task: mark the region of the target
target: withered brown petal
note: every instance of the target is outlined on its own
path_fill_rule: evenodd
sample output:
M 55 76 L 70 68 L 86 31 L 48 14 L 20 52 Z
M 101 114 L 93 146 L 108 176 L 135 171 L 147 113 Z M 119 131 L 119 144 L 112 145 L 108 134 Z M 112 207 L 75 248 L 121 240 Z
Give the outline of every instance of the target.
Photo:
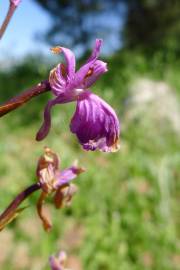
M 45 199 L 46 198 L 48 194 L 44 192 L 42 192 L 37 203 L 37 211 L 40 218 L 42 222 L 43 226 L 45 230 L 46 231 L 50 231 L 51 227 L 52 229 L 52 224 L 50 220 L 48 218 L 45 212 L 44 211 L 43 206 Z

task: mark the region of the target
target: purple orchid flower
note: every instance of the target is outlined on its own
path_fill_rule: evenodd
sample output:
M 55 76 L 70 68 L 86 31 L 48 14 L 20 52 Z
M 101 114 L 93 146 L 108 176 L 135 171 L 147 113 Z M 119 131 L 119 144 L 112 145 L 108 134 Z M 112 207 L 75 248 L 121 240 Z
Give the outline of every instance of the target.
M 94 150 L 98 149 L 105 152 L 113 152 L 119 150 L 119 145 L 118 141 L 119 137 L 120 129 L 119 121 L 115 112 L 105 101 L 90 91 L 89 87 L 93 85 L 103 73 L 107 72 L 107 65 L 104 61 L 98 60 L 102 43 L 102 39 L 97 39 L 94 48 L 90 57 L 84 65 L 75 73 L 75 57 L 72 51 L 63 47 L 56 47 L 51 50 L 55 53 L 59 53 L 61 52 L 64 54 L 66 65 L 62 63 L 57 65 L 50 73 L 49 82 L 53 93 L 56 97 L 48 102 L 45 108 L 44 115 L 44 121 L 36 137 L 37 140 L 43 140 L 47 135 L 51 126 L 51 110 L 54 105 L 77 101 L 76 110 L 70 124 L 70 129 L 72 133 L 76 134 L 80 143 L 85 150 Z

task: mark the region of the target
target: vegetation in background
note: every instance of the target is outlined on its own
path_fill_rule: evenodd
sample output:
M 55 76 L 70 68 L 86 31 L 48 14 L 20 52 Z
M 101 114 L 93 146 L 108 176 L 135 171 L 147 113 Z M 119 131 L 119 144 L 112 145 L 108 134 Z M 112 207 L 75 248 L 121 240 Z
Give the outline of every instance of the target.
M 133 49 L 140 49 L 150 56 L 160 50 L 166 54 L 169 50 L 173 54 L 179 55 L 180 51 L 178 46 L 180 38 L 180 2 L 177 0 L 173 1 L 151 0 L 127 0 L 128 9 L 128 13 L 125 27 L 124 32 L 124 42 L 125 40 L 124 46 Z
M 179 44 L 180 38 L 180 2 L 177 0 L 172 1 L 154 0 L 97 0 L 77 0 L 79 1 L 65 0 L 61 1 L 57 0 L 35 0 L 52 17 L 52 23 L 44 34 L 45 40 L 52 44 L 66 44 L 71 47 L 83 48 L 84 51 L 88 50 L 91 43 L 96 37 L 103 38 L 106 44 L 113 47 L 113 49 L 118 49 L 120 46 L 124 48 L 129 48 L 132 50 L 142 50 L 147 56 L 151 56 L 158 51 L 163 51 L 165 55 L 170 52 L 174 56 L 180 56 Z
M 167 270 L 178 269 L 179 263 L 179 213 L 178 206 L 179 186 L 178 182 L 180 158 L 178 151 L 179 144 L 178 135 L 167 123 L 156 117 L 157 121 L 145 111 L 134 117 L 129 117 L 129 113 L 132 109 L 131 98 L 133 94 L 131 88 L 138 78 L 148 78 L 155 81 L 164 80 L 171 86 L 173 96 L 177 94 L 180 83 L 178 75 L 178 63 L 173 61 L 165 62 L 162 56 L 158 54 L 149 62 L 142 54 L 125 51 L 109 59 L 109 72 L 99 80 L 94 92 L 100 92 L 102 96 L 114 106 L 121 117 L 122 129 L 122 145 L 121 150 L 117 155 L 88 152 L 85 156 L 69 131 L 68 123 L 72 113 L 71 108 L 63 105 L 53 109 L 53 128 L 50 135 L 44 142 L 36 143 L 34 137 L 41 121 L 43 108 L 48 94 L 34 100 L 25 106 L 1 119 L 0 152 L 2 157 L 0 166 L 1 176 L 0 184 L 1 188 L 0 209 L 3 210 L 15 195 L 25 186 L 36 181 L 34 170 L 37 162 L 37 158 L 42 152 L 43 145 L 51 145 L 62 157 L 62 167 L 65 167 L 77 157 L 82 165 L 87 166 L 88 173 L 81 176 L 78 180 L 79 191 L 75 197 L 71 207 L 55 213 L 51 208 L 54 227 L 50 234 L 44 233 L 33 210 L 35 206 L 36 195 L 29 200 L 29 208 L 12 224 L 0 235 L 0 246 L 3 251 L 0 257 L 0 263 L 4 270 L 13 268 L 14 269 L 48 269 L 47 257 L 60 249 L 65 249 L 78 269 L 95 270 L 105 269 L 110 270 L 121 269 L 125 270 L 140 269 Z M 1 91 L 1 100 L 3 101 L 18 92 L 45 78 L 50 67 L 46 64 L 27 59 L 22 63 L 8 71 L 0 74 L 0 85 L 6 85 L 6 91 Z M 8 249 L 2 247 L 4 241 L 8 241 Z

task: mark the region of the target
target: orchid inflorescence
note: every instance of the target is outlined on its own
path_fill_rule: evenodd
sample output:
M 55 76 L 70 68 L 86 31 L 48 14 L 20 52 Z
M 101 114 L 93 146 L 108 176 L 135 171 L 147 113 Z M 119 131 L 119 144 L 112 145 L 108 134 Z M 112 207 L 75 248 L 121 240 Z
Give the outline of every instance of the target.
M 85 168 L 79 167 L 75 164 L 70 167 L 66 169 L 61 171 L 59 165 L 59 159 L 56 153 L 49 148 L 45 146 L 45 152 L 40 158 L 37 165 L 36 174 L 38 182 L 25 189 L 24 191 L 20 193 L 0 216 L 0 230 L 2 230 L 8 223 L 12 221 L 23 208 L 19 208 L 19 205 L 28 197 L 37 190 L 41 190 L 41 193 L 37 203 L 37 211 L 39 216 L 42 221 L 44 229 L 48 232 L 52 226 L 45 213 L 43 207 L 44 202 L 47 197 L 51 195 L 53 196 L 53 201 L 56 208 L 58 209 L 70 204 L 73 196 L 77 190 L 77 186 L 70 182 L 75 178 L 81 173 L 85 171 Z
M 118 118 L 113 108 L 102 99 L 91 91 L 90 87 L 99 79 L 99 77 L 108 71 L 106 63 L 98 59 L 102 43 L 102 39 L 96 39 L 95 45 L 89 58 L 81 68 L 76 71 L 76 62 L 74 53 L 68 48 L 58 46 L 51 49 L 53 53 L 58 54 L 62 53 L 65 59 L 65 63 L 60 63 L 50 71 L 49 78 L 39 83 L 35 86 L 14 97 L 0 106 L 0 117 L 16 109 L 29 101 L 33 98 L 50 90 L 54 97 L 49 100 L 44 110 L 44 121 L 36 136 L 37 141 L 43 140 L 49 133 L 51 126 L 51 111 L 54 105 L 72 102 L 76 102 L 76 109 L 70 123 L 70 129 L 72 133 L 76 135 L 84 150 L 99 150 L 103 152 L 114 152 L 119 150 L 119 142 L 120 126 Z M 32 194 L 37 191 L 41 192 L 36 206 L 38 214 L 46 231 L 50 230 L 52 226 L 51 221 L 47 217 L 43 205 L 47 197 L 53 197 L 53 203 L 57 209 L 70 204 L 73 196 L 77 191 L 77 186 L 71 182 L 74 179 L 81 173 L 85 171 L 83 167 L 78 167 L 76 163 L 64 170 L 60 170 L 60 167 L 58 155 L 49 148 L 45 146 L 44 154 L 39 158 L 36 171 L 37 182 L 31 185 L 21 192 L 15 198 L 0 216 L 0 231 L 20 214 L 27 207 L 20 207 L 21 203 Z M 9 0 L 9 9 L 6 17 L 0 29 L 0 39 L 2 38 L 15 10 L 22 0 Z M 65 266 L 66 256 L 65 252 L 60 252 L 58 257 L 50 256 L 50 265 L 52 270 L 66 270 Z
M 63 47 L 56 47 L 51 50 L 55 53 L 63 53 L 65 58 L 66 64 L 60 63 L 50 72 L 49 79 L 42 82 L 33 88 L 13 98 L 8 102 L 0 106 L 0 116 L 4 115 L 10 111 L 15 109 L 22 105 L 31 99 L 31 98 L 50 90 L 54 96 L 56 97 L 48 101 L 44 111 L 44 121 L 36 136 L 37 141 L 43 140 L 48 134 L 51 127 L 51 111 L 52 107 L 58 104 L 62 104 L 72 102 L 76 102 L 76 110 L 71 120 L 70 127 L 71 132 L 74 133 L 85 150 L 89 150 L 93 151 L 97 149 L 104 152 L 114 152 L 119 150 L 119 141 L 120 127 L 118 118 L 113 108 L 98 96 L 91 92 L 89 87 L 92 86 L 103 73 L 107 72 L 107 64 L 99 59 L 98 58 L 102 44 L 102 39 L 97 39 L 91 55 L 85 64 L 75 73 L 75 57 L 72 51 Z

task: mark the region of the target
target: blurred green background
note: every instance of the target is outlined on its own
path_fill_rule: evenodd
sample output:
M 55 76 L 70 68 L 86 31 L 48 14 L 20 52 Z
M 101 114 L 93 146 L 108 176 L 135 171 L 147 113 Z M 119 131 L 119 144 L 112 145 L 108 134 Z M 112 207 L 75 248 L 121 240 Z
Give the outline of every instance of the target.
M 51 233 L 45 233 L 37 216 L 35 206 L 38 194 L 34 195 L 23 204 L 31 206 L 17 219 L 0 233 L 0 269 L 7 270 L 32 270 L 49 269 L 48 258 L 50 254 L 55 254 L 60 250 L 67 251 L 70 267 L 74 270 L 143 270 L 172 270 L 179 269 L 180 261 L 180 214 L 179 207 L 180 185 L 179 181 L 180 175 L 180 145 L 179 141 L 180 129 L 180 80 L 179 71 L 180 63 L 179 54 L 180 30 L 179 1 L 104 1 L 38 1 L 52 17 L 52 25 L 43 38 L 51 45 L 61 43 L 61 29 L 65 45 L 76 50 L 78 45 L 81 49 L 81 58 L 78 65 L 88 56 L 91 41 L 95 36 L 104 38 L 104 43 L 111 41 L 117 45 L 107 51 L 103 59 L 108 62 L 109 72 L 104 75 L 93 88 L 94 92 L 102 97 L 115 108 L 121 122 L 121 151 L 110 154 L 83 151 L 74 136 L 69 131 L 69 123 L 76 104 L 57 106 L 53 109 L 52 128 L 48 137 L 42 142 L 35 142 L 35 135 L 41 124 L 44 105 L 52 94 L 45 94 L 33 100 L 23 107 L 0 119 L 0 153 L 1 157 L 0 168 L 0 211 L 2 211 L 23 188 L 37 181 L 35 171 L 38 158 L 42 154 L 44 145 L 50 147 L 60 155 L 62 168 L 70 166 L 76 158 L 79 164 L 87 168 L 87 172 L 76 179 L 79 190 L 73 199 L 71 206 L 58 211 L 53 208 L 49 198 L 46 210 L 51 212 L 53 227 Z M 0 99 L 2 103 L 17 93 L 34 85 L 48 77 L 49 71 L 60 59 L 55 56 L 49 57 L 37 54 L 27 56 L 5 68 L 1 63 L 0 76 Z M 121 15 L 123 23 L 121 29 L 113 25 L 113 20 L 102 26 L 100 22 L 109 13 L 115 18 Z M 90 15 L 97 20 L 97 26 L 93 27 L 87 21 Z M 71 30 L 71 40 L 67 39 L 68 34 Z

